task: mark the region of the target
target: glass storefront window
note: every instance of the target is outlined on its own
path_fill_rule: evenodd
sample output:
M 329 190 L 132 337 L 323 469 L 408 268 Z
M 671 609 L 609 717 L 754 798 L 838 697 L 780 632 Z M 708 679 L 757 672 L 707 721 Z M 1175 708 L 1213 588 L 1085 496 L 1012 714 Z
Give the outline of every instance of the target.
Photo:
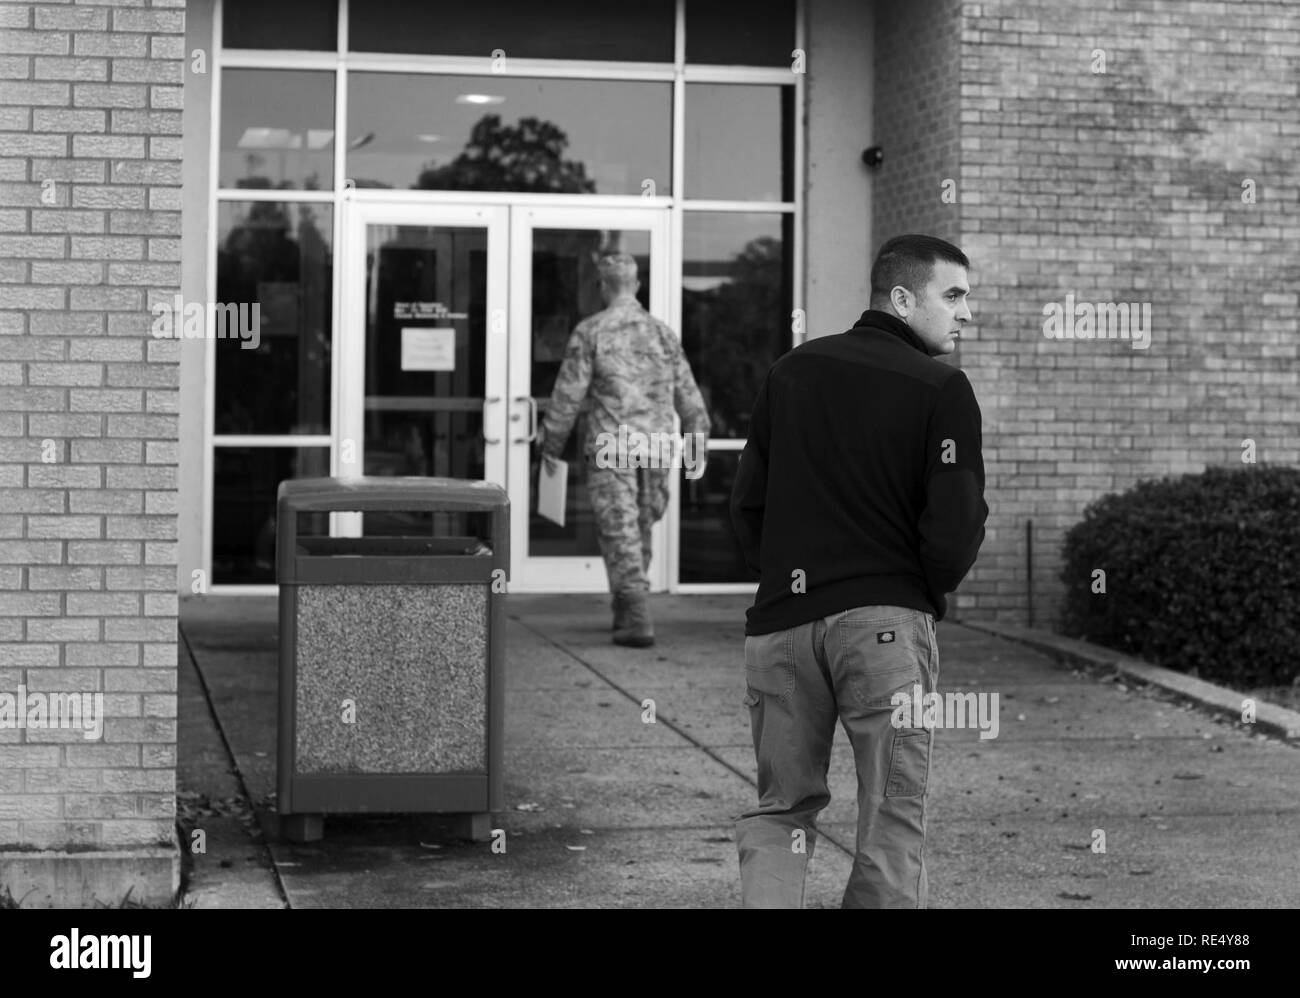
M 672 62 L 674 54 L 675 0 L 640 0 L 636 3 L 591 4 L 590 0 L 549 0 L 544 5 L 531 0 L 478 0 L 470 4 L 431 3 L 427 0 L 371 0 L 350 4 L 349 44 L 352 51 L 453 56 L 480 56 L 487 60 L 500 51 L 505 57 L 613 61 Z
M 250 0 L 226 0 L 223 6 L 223 44 L 225 48 L 331 51 L 337 49 L 338 0 L 277 0 L 273 3 L 254 2 Z
M 659 194 L 671 193 L 671 84 L 654 82 L 354 73 L 349 76 L 349 145 L 347 174 L 358 187 L 622 195 L 644 193 L 647 179 Z
M 220 434 L 320 434 L 329 432 L 331 376 L 332 232 L 333 207 L 321 203 L 220 202 L 218 214 L 217 301 L 213 317 L 224 320 L 226 336 L 216 339 L 215 433 Z
M 686 62 L 717 65 L 792 66 L 795 40 L 795 0 L 686 0 Z
M 320 447 L 278 447 L 234 448 L 217 446 L 213 452 L 214 466 L 212 580 L 217 585 L 270 584 L 275 582 L 276 501 L 278 485 L 285 479 L 328 476 L 330 472 L 329 448 Z M 312 514 L 300 526 L 300 533 L 321 536 L 329 535 L 327 514 Z
M 333 188 L 334 124 L 334 72 L 230 68 L 222 71 L 221 130 L 218 183 L 221 188 L 327 190 Z
M 730 495 L 738 467 L 740 451 L 710 449 L 705 473 L 695 481 L 682 477 L 680 484 L 680 523 L 679 580 L 683 583 L 730 583 L 751 581 L 752 577 L 744 562 L 743 553 L 735 536 L 730 517 Z
M 688 211 L 684 216 L 684 261 L 682 297 L 683 347 L 710 411 L 713 438 L 746 438 L 754 399 L 768 368 L 791 343 L 792 280 L 786 247 L 792 244 L 792 214 Z
M 710 84 L 687 84 L 685 99 L 685 196 L 693 199 L 776 201 L 793 201 L 793 86 Z
M 296 68 L 276 51 L 334 52 L 340 29 L 338 0 L 284 0 L 271 5 L 225 0 L 221 19 L 225 47 L 265 52 L 256 60 L 285 68 L 223 68 L 216 187 L 225 192 L 217 206 L 216 306 L 234 331 L 216 341 L 211 554 L 215 584 L 274 583 L 275 489 L 283 478 L 330 474 L 330 449 L 300 438 L 332 433 L 333 223 L 343 201 L 295 202 L 293 191 L 334 191 L 336 142 L 345 143 L 344 174 L 355 187 L 415 192 L 410 199 L 432 203 L 443 191 L 685 196 L 681 285 L 683 344 L 712 416 L 714 440 L 744 441 L 757 388 L 771 363 L 790 346 L 795 216 L 761 204 L 794 201 L 795 83 L 688 83 L 683 93 L 682 185 L 673 191 L 673 84 L 663 81 L 523 76 L 515 59 L 590 60 L 573 73 L 602 74 L 595 62 L 673 63 L 676 0 L 602 6 L 585 0 L 484 0 L 464 8 L 415 0 L 353 0 L 349 7 L 350 52 L 482 58 L 475 77 L 347 69 L 347 133 L 335 133 L 335 70 Z M 481 232 L 386 224 L 368 231 L 368 284 L 345 293 L 366 299 L 365 347 L 364 399 L 364 472 L 481 478 L 486 474 L 485 395 L 485 251 Z M 643 266 L 643 299 L 649 284 L 649 246 L 642 234 L 541 227 L 533 232 L 532 396 L 543 413 L 568 331 L 595 306 L 586 242 L 618 235 Z M 685 0 L 686 60 L 693 65 L 791 68 L 796 0 Z M 681 484 L 680 583 L 729 583 L 749 579 L 730 529 L 728 500 L 740 450 L 713 449 L 705 478 Z M 569 516 L 565 529 L 531 515 L 528 555 L 594 557 L 597 547 L 578 454 L 580 428 L 570 438 Z M 454 369 L 406 367 L 401 350 L 403 330 L 424 324 L 440 344 L 454 330 Z M 431 518 L 366 516 L 364 534 L 428 533 Z M 459 318 L 396 315 L 397 301 L 444 301 Z M 232 435 L 283 435 L 312 446 L 240 447 Z M 744 211 L 698 211 L 689 204 L 705 200 L 746 202 Z M 276 202 L 249 201 L 238 189 L 277 191 Z M 328 518 L 316 518 L 302 533 L 329 534 Z

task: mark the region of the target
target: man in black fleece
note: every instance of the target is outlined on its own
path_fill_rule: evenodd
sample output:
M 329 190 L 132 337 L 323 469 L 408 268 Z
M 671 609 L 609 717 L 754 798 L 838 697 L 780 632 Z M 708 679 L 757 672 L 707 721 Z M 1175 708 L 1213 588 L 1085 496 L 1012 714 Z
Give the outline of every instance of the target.
M 985 505 L 980 409 L 963 371 L 934 358 L 954 352 L 962 325 L 969 320 L 967 258 L 957 247 L 935 237 L 908 234 L 886 242 L 872 267 L 870 308 L 847 333 L 809 340 L 774 363 L 760 389 L 730 502 L 733 523 L 748 564 L 761 577 L 755 602 L 747 614 L 745 650 L 747 696 L 758 769 L 759 804 L 736 822 L 745 907 L 803 907 L 806 865 L 814 850 L 817 814 L 830 802 L 826 778 L 836 719 L 843 723 L 857 760 L 859 813 L 855 864 L 843 898 L 843 907 L 925 907 L 928 889 L 924 860 L 926 799 L 933 729 L 895 726 L 894 692 L 934 692 L 939 674 L 935 624 L 946 614 L 946 599 L 973 565 L 984 536 Z

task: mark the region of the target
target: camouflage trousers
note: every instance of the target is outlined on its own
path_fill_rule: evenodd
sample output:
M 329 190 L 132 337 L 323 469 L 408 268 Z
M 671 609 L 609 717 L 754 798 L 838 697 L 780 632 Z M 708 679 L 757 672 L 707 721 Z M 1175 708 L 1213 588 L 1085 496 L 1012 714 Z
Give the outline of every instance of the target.
M 587 487 L 594 515 L 600 548 L 606 566 L 611 593 L 649 591 L 647 574 L 651 558 L 651 528 L 664 514 L 669 499 L 668 469 L 631 469 L 599 468 L 589 461 L 587 471 Z

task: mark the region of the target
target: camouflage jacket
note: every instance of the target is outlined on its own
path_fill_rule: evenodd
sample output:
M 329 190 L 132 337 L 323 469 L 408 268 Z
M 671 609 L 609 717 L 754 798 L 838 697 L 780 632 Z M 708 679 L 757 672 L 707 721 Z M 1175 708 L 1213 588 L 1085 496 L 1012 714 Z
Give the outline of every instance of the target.
M 668 326 L 651 315 L 634 298 L 618 298 L 603 310 L 583 319 L 574 329 L 547 408 L 541 445 L 544 453 L 559 456 L 584 404 L 589 417 L 585 452 L 596 450 L 600 433 L 619 434 L 620 423 L 629 431 L 669 433 L 674 429 L 672 415 L 675 410 L 681 419 L 681 433 L 709 433 L 710 420 L 702 397 L 677 337 Z

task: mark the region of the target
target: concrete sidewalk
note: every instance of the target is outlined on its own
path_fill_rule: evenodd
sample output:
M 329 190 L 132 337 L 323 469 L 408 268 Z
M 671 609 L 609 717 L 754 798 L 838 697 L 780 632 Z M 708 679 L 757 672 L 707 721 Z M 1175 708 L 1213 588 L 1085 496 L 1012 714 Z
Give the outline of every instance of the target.
M 182 606 L 181 789 L 189 828 L 208 829 L 207 852 L 193 856 L 187 902 L 197 907 L 272 906 L 311 907 L 737 907 L 741 898 L 731 821 L 756 798 L 747 709 L 743 708 L 743 619 L 747 596 L 654 596 L 658 646 L 649 650 L 620 649 L 609 642 L 608 596 L 510 596 L 508 602 L 505 809 L 492 823 L 506 832 L 506 853 L 494 855 L 488 843 L 457 842 L 433 816 L 331 816 L 323 842 L 299 846 L 279 839 L 274 812 L 277 679 L 275 599 L 207 597 Z M 1300 905 L 1300 757 L 1296 747 L 1184 704 L 1172 693 L 1095 678 L 1022 644 L 947 622 L 939 624 L 940 690 L 998 692 L 1001 724 L 997 739 L 980 740 L 978 730 L 938 730 L 932 772 L 928 852 L 932 907 L 1275 907 Z M 839 732 L 831 769 L 832 802 L 823 815 L 808 891 L 809 907 L 837 907 L 849 870 L 854 831 L 856 782 L 847 741 Z M 656 724 L 643 723 L 645 699 L 655 700 Z M 1095 829 L 1105 833 L 1105 853 L 1093 851 Z

